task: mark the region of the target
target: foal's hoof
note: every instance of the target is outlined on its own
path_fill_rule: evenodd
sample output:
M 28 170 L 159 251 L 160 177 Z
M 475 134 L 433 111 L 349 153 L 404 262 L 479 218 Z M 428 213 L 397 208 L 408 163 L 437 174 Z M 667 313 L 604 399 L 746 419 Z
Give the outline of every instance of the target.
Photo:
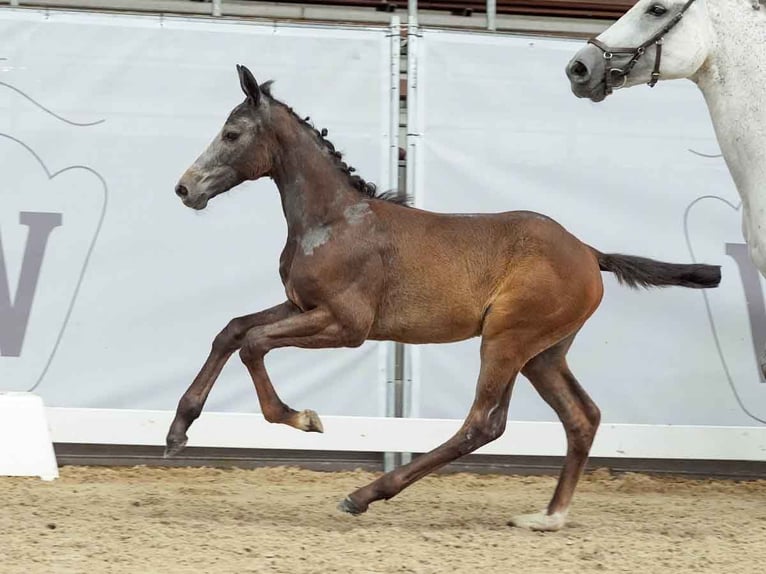
M 510 526 L 528 529 L 534 531 L 558 531 L 564 526 L 566 519 L 566 513 L 560 513 L 548 514 L 544 511 L 541 512 L 514 516 L 507 524 Z
M 178 454 L 183 450 L 187 443 L 187 438 L 183 437 L 182 439 L 174 439 L 168 438 L 166 442 L 166 447 L 164 453 L 164 458 L 170 458 Z
M 343 512 L 356 516 L 360 515 L 366 511 L 366 509 L 361 509 L 349 498 L 347 497 L 338 504 L 337 508 Z
M 295 423 L 295 427 L 306 432 L 315 432 L 322 433 L 324 432 L 323 425 L 318 415 L 315 411 L 306 409 L 296 414 Z

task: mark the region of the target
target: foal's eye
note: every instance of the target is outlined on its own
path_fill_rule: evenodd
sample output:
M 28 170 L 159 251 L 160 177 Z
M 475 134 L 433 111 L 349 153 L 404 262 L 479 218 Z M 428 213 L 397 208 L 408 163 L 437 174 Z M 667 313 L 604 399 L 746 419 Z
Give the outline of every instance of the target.
M 226 141 L 232 142 L 237 140 L 239 138 L 240 134 L 237 132 L 229 131 L 227 131 L 223 133 L 223 139 Z
M 647 9 L 646 13 L 654 16 L 658 17 L 662 16 L 667 13 L 667 8 L 660 4 L 655 4 Z

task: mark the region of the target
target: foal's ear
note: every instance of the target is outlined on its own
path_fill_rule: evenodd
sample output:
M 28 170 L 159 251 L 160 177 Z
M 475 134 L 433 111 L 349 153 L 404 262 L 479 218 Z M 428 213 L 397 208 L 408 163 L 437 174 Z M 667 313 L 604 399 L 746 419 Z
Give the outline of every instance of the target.
M 258 105 L 260 101 L 261 91 L 256 80 L 253 75 L 247 67 L 243 65 L 237 65 L 237 69 L 241 87 L 251 104 Z

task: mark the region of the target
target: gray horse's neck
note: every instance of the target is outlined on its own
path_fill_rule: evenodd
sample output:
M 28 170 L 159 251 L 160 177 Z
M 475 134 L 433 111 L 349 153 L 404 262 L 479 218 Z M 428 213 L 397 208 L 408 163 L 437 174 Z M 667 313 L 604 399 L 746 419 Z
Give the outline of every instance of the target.
M 703 92 L 723 155 L 742 199 L 745 234 L 752 247 L 761 241 L 756 236 L 758 226 L 764 227 L 766 207 L 766 9 L 754 10 L 750 1 L 741 0 L 707 0 L 706 4 L 716 37 L 709 59 L 693 79 Z M 766 272 L 766 243 L 763 244 L 762 262 L 756 261 L 762 272 Z M 766 228 L 762 237 L 766 240 Z M 759 255 L 753 252 L 754 259 Z

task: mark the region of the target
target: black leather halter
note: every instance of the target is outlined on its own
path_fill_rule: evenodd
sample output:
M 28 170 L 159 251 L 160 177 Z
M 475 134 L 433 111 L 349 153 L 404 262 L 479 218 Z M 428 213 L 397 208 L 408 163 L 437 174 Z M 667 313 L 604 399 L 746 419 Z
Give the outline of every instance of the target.
M 630 73 L 633 68 L 649 47 L 656 44 L 656 51 L 654 68 L 648 85 L 654 88 L 660 77 L 660 68 L 664 36 L 680 22 L 686 12 L 695 0 L 687 0 L 686 4 L 680 10 L 665 26 L 654 35 L 636 48 L 616 47 L 610 47 L 594 37 L 587 41 L 601 50 L 606 61 L 605 68 L 605 92 L 607 96 L 613 93 L 614 88 L 624 86 Z M 622 55 L 631 56 L 630 60 L 621 68 L 612 66 L 613 55 Z M 619 86 L 613 82 L 613 78 L 621 78 L 623 83 Z

